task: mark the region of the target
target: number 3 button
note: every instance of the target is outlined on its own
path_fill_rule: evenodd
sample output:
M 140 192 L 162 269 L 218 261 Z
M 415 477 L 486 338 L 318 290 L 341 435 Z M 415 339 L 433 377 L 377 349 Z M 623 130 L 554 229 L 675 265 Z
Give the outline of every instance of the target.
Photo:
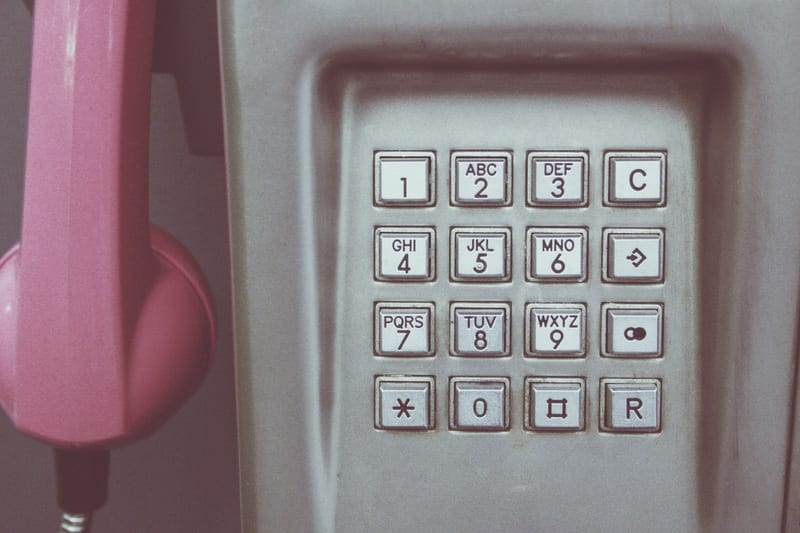
M 586 205 L 587 201 L 586 192 L 588 154 L 584 152 L 548 152 L 535 151 L 527 153 L 528 190 L 527 201 L 528 205 L 543 207 L 572 207 Z

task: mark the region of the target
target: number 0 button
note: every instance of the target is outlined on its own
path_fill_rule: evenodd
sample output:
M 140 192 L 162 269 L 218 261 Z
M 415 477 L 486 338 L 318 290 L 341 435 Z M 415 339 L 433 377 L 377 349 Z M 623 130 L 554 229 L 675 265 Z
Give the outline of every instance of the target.
M 509 394 L 509 378 L 497 378 L 453 377 L 450 381 L 450 410 L 449 425 L 451 430 L 472 431 L 503 431 L 509 428 L 508 400 Z
M 432 281 L 435 277 L 434 261 L 435 239 L 435 232 L 433 228 L 423 227 L 377 227 L 375 231 L 375 279 L 385 281 Z

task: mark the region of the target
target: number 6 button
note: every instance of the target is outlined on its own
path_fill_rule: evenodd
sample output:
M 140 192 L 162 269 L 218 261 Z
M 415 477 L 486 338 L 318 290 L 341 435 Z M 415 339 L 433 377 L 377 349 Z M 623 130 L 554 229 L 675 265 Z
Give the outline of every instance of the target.
M 472 282 L 500 282 L 509 280 L 511 276 L 510 258 L 511 232 L 509 228 L 451 228 L 451 277 L 453 281 Z
M 526 279 L 530 281 L 543 282 L 580 282 L 585 281 L 587 276 L 586 261 L 586 246 L 588 229 L 582 228 L 547 228 L 535 227 L 527 229 L 527 264 Z

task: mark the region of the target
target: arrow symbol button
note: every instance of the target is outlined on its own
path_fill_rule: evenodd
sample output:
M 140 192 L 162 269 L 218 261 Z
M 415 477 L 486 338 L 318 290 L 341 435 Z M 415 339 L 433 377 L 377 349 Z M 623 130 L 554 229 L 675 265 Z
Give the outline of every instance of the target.
M 648 258 L 638 247 L 631 252 L 632 253 L 625 258 L 629 260 L 634 267 L 637 268 Z

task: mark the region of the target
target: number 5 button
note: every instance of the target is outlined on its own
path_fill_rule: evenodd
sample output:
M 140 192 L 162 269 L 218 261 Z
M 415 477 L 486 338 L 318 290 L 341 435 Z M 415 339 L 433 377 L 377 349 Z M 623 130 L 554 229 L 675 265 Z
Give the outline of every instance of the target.
M 586 205 L 587 201 L 586 195 L 587 169 L 588 154 L 584 152 L 549 152 L 534 151 L 528 152 L 527 159 L 528 186 L 527 203 L 532 206 L 545 206 L 553 207 L 568 206 L 572 207 Z
M 510 253 L 511 230 L 507 228 L 451 228 L 451 277 L 453 281 L 474 282 L 500 282 L 509 280 L 511 276 Z

